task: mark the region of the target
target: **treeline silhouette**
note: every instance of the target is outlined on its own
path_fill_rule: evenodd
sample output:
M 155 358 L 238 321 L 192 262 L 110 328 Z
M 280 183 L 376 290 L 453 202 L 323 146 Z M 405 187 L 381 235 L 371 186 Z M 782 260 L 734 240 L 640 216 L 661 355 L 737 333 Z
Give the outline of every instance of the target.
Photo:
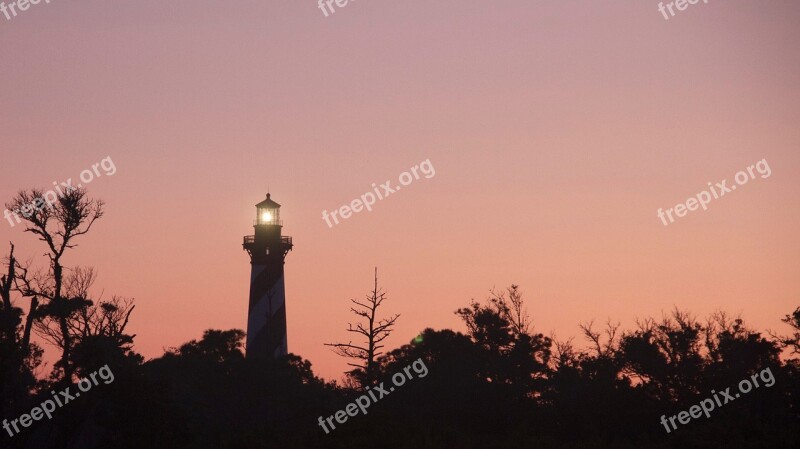
M 639 320 L 631 330 L 609 322 L 598 330 L 591 322 L 578 325 L 585 339 L 578 345 L 536 332 L 517 285 L 455 311 L 464 323 L 463 331 L 426 329 L 407 343 L 357 367 L 341 381 L 325 381 L 314 374 L 310 362 L 295 354 L 275 361 L 244 358 L 242 330 L 207 330 L 201 338 L 168 350 L 161 357 L 147 361 L 134 350 L 135 337 L 125 331 L 135 308 L 132 300 L 114 296 L 107 300 L 90 298 L 94 269 L 62 266 L 62 257 L 102 214 L 102 203 L 88 199 L 85 192 L 76 188 L 51 209 L 44 208 L 27 217 L 27 228 L 49 248 L 47 269 L 38 271 L 16 259 L 11 245 L 0 284 L 0 419 L 13 421 L 62 390 L 106 365 L 115 374 L 113 383 L 99 385 L 13 436 L 1 429 L 0 448 L 96 449 L 183 448 L 387 448 L 408 449 L 617 448 L 799 448 L 800 436 L 800 306 L 784 318 L 786 336 L 749 329 L 742 319 L 719 312 L 702 321 L 677 309 L 664 316 Z M 384 381 L 421 358 L 429 373 L 412 381 L 326 435 L 317 419 L 334 415 L 376 382 Z M 728 388 L 768 368 L 774 377 L 773 386 L 762 386 L 668 433 L 661 422 L 662 415 L 673 416 Z M 32 332 L 62 354 L 49 376 L 41 374 L 43 349 L 31 339 Z M 30 205 L 38 192 L 21 192 L 16 201 Z M 371 298 L 383 298 L 376 281 Z
M 327 435 L 317 425 L 318 417 L 332 415 L 361 394 L 357 385 L 348 388 L 315 377 L 309 362 L 294 354 L 277 361 L 247 360 L 242 352 L 243 330 L 207 330 L 201 339 L 168 351 L 162 357 L 145 362 L 131 350 L 103 336 L 78 342 L 73 363 L 77 377 L 108 363 L 116 375 L 115 383 L 100 386 L 13 438 L 3 435 L 3 447 L 36 448 L 418 448 L 585 448 L 593 447 L 645 448 L 797 448 L 800 437 L 798 360 L 780 361 L 781 341 L 747 329 L 740 320 L 728 320 L 720 314 L 704 325 L 677 311 L 660 321 L 644 320 L 637 329 L 597 338 L 596 346 L 584 352 L 540 334 L 519 332 L 498 309 L 480 304 L 469 311 L 469 332 L 427 329 L 409 343 L 379 359 L 377 379 L 386 380 L 421 357 L 430 371 L 424 379 L 416 379 L 370 408 L 368 415 L 353 417 Z M 755 389 L 747 395 L 667 434 L 659 421 L 661 415 L 673 415 L 738 382 L 767 367 L 775 376 L 774 386 Z M 11 395 L 3 376 L 3 417 L 12 418 L 28 412 L 66 383 L 62 380 L 34 381 L 29 359 L 15 385 L 31 393 Z M 800 307 L 787 320 L 800 330 Z M 3 340 L 3 369 L 8 369 L 8 344 Z

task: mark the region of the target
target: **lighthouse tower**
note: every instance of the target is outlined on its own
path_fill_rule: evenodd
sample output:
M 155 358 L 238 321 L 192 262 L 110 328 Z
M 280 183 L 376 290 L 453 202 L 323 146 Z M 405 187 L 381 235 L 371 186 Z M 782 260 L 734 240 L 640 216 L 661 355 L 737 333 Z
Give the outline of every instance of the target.
M 251 257 L 251 276 L 246 351 L 248 358 L 276 358 L 287 354 L 287 334 L 284 279 L 284 258 L 293 246 L 291 237 L 281 235 L 282 223 L 280 219 L 280 205 L 271 199 L 269 192 L 264 200 L 256 205 L 257 215 L 254 223 L 255 235 L 244 236 L 243 247 Z

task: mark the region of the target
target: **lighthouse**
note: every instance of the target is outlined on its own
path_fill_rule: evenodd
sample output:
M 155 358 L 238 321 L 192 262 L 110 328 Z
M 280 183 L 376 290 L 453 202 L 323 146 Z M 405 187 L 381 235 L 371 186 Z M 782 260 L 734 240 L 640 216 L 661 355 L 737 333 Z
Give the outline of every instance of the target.
M 251 261 L 251 274 L 246 349 L 247 358 L 277 358 L 287 354 L 287 334 L 284 271 L 284 259 L 293 246 L 291 237 L 281 235 L 282 223 L 280 216 L 280 205 L 271 199 L 268 192 L 265 200 L 255 205 L 257 214 L 254 223 L 255 235 L 244 236 L 243 247 L 249 254 Z

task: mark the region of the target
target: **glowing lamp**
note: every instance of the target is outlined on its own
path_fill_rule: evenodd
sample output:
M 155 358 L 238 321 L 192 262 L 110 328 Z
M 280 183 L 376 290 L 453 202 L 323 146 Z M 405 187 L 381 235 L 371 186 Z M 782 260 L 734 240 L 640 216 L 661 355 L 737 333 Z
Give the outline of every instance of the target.
M 280 205 L 269 198 L 271 197 L 267 193 L 267 199 L 257 205 L 257 214 L 256 225 L 280 225 L 279 212 Z

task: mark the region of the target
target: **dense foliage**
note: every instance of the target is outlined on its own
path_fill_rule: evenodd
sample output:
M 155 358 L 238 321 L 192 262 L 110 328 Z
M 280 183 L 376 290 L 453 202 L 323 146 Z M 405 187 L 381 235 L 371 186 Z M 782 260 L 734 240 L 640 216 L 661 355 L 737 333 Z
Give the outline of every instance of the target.
M 244 358 L 242 330 L 206 331 L 202 339 L 167 351 L 162 357 L 145 362 L 124 342 L 96 336 L 80 342 L 73 352 L 76 376 L 87 374 L 105 362 L 115 373 L 115 382 L 103 384 L 13 438 L 3 435 L 3 448 L 426 448 L 739 448 L 796 448 L 800 442 L 800 364 L 797 359 L 780 359 L 784 347 L 788 356 L 797 337 L 768 337 L 745 327 L 742 321 L 718 314 L 702 324 L 679 311 L 659 320 L 644 320 L 633 330 L 623 332 L 611 325 L 602 333 L 583 326 L 591 346 L 586 351 L 516 326 L 502 304 L 491 302 L 459 310 L 468 332 L 426 329 L 409 343 L 380 358 L 379 379 L 387 380 L 417 360 L 423 360 L 429 372 L 371 406 L 366 416 L 359 414 L 326 435 L 317 422 L 318 416 L 329 417 L 360 395 L 359 388 L 327 383 L 313 375 L 310 363 L 293 354 L 279 361 L 257 361 Z M 65 386 L 65 380 L 36 381 L 31 372 L 39 354 L 30 354 L 10 372 L 16 356 L 6 334 L 2 334 L 3 418 L 14 418 L 40 404 L 52 391 Z M 673 415 L 766 368 L 774 374 L 774 385 L 760 388 L 668 434 L 660 422 L 661 415 Z M 784 321 L 800 330 L 797 310 Z M 19 314 L 13 310 L 0 309 L 4 321 Z

